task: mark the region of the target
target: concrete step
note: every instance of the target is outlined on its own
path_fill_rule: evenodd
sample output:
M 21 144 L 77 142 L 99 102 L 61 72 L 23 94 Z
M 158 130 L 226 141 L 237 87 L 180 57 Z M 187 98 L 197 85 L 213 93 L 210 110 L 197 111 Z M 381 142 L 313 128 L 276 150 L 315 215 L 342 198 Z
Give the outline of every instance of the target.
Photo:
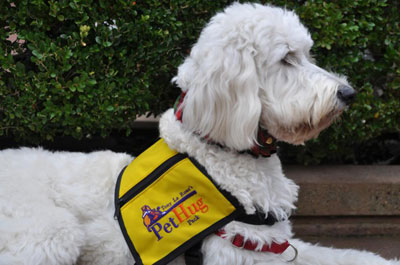
M 331 247 L 342 249 L 353 249 L 364 250 L 372 252 L 378 254 L 383 257 L 387 259 L 400 259 L 400 236 L 387 236 L 383 237 L 379 236 L 359 237 L 317 237 L 306 236 L 298 238 L 310 243 L 317 244 L 322 246 Z
M 299 236 L 317 236 L 321 237 L 325 236 L 332 237 L 343 237 L 354 236 L 358 237 L 369 236 L 400 236 L 400 217 L 396 216 L 372 217 L 308 217 L 296 216 L 291 219 L 293 225 L 295 234 Z
M 400 216 L 400 166 L 352 166 L 347 166 L 284 166 L 285 172 L 287 176 L 295 181 L 300 187 L 297 216 Z
M 400 166 L 315 166 L 311 167 L 301 166 L 284 167 L 286 175 L 297 183 L 300 187 L 298 209 L 292 219 L 295 236 L 311 243 L 317 243 L 323 246 L 347 249 L 348 248 L 371 251 L 389 259 L 400 258 Z

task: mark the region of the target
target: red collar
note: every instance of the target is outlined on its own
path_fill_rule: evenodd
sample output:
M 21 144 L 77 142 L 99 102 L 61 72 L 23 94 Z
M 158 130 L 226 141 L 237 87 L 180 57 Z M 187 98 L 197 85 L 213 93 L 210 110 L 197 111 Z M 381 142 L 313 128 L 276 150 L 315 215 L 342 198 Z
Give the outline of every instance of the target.
M 268 131 L 259 126 L 257 136 L 257 142 L 250 150 L 246 151 L 256 157 L 262 156 L 263 157 L 269 157 L 273 154 L 277 152 L 277 140 L 272 136 L 268 133 Z
M 254 145 L 250 150 L 244 151 L 252 155 L 257 158 L 261 156 L 262 157 L 269 157 L 273 154 L 277 152 L 276 140 L 273 136 L 268 133 L 268 131 L 259 126 L 257 136 L 257 141 Z M 183 108 L 182 104 L 185 96 L 186 96 L 186 92 L 182 92 L 176 101 L 174 105 L 174 109 L 175 115 L 178 120 L 182 122 Z M 220 145 L 219 143 L 215 143 L 212 139 L 209 139 L 206 135 L 207 142 L 214 144 Z
M 186 96 L 186 92 L 182 92 L 175 102 L 174 105 L 174 112 L 177 119 L 178 120 L 181 122 L 182 122 L 183 108 L 182 104 L 185 96 Z
M 262 252 L 270 252 L 276 254 L 281 254 L 287 250 L 290 245 L 294 248 L 295 254 L 294 258 L 291 261 L 295 260 L 297 257 L 297 249 L 295 248 L 286 241 L 284 243 L 280 244 L 273 242 L 270 245 L 266 243 L 260 247 L 258 244 L 250 240 L 244 240 L 243 236 L 239 234 L 236 234 L 232 240 L 233 241 L 231 241 L 234 246 L 248 250 Z M 214 233 L 224 239 L 226 238 L 226 232 L 222 229 Z

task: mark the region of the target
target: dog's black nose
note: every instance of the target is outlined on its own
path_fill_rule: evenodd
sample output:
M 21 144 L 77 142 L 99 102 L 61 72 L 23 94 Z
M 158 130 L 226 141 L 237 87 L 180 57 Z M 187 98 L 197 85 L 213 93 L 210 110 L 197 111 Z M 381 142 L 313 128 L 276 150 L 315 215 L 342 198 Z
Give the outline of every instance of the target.
M 337 93 L 338 98 L 346 104 L 348 105 L 352 103 L 355 100 L 356 92 L 353 88 L 349 86 L 342 85 L 340 86 L 339 87 Z

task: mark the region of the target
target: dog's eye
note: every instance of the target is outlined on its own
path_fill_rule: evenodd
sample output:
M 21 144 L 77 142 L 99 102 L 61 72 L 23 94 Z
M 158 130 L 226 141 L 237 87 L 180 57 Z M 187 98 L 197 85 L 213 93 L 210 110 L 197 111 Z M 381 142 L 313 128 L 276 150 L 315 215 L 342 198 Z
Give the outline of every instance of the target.
M 281 63 L 285 65 L 291 66 L 292 65 L 289 60 L 285 57 L 282 59 L 281 58 Z
M 295 57 L 294 58 L 294 54 L 293 52 L 289 52 L 281 59 L 281 63 L 285 65 L 291 66 L 294 65 Z

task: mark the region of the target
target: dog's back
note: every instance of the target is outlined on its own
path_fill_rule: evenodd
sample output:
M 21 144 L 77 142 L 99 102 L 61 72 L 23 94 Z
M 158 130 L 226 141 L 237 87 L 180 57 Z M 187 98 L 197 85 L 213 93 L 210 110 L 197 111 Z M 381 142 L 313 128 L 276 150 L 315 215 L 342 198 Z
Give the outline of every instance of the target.
M 82 249 L 87 243 L 84 226 L 88 226 L 95 220 L 109 215 L 111 219 L 113 209 L 112 198 L 115 182 L 119 171 L 132 160 L 132 156 L 106 151 L 102 151 L 90 153 L 64 152 L 51 152 L 38 148 L 23 148 L 0 151 L 0 264 L 75 264 Z

